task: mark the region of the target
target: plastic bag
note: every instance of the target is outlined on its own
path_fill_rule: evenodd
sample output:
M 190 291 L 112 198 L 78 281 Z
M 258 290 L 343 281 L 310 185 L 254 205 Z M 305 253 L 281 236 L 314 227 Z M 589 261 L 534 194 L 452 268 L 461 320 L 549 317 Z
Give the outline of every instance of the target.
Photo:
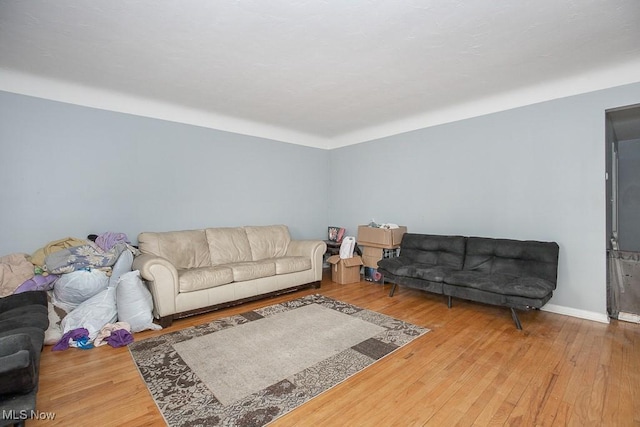
M 356 242 L 355 237 L 349 236 L 344 237 L 341 245 L 339 254 L 341 259 L 352 258 L 354 251 Z
M 131 271 L 131 269 L 134 257 L 131 251 L 125 249 L 122 253 L 112 268 L 112 274 L 109 280 L 109 286 L 116 286 L 121 276 L 126 273 Z
M 82 303 L 74 310 L 65 316 L 61 323 L 63 334 L 75 329 L 80 328 L 88 329 L 90 341 L 94 339 L 98 333 L 106 324 L 115 322 L 117 318 L 116 293 L 116 287 L 109 287 Z
M 80 304 L 102 291 L 106 289 L 109 283 L 109 278 L 106 273 L 100 270 L 92 270 L 90 271 L 81 270 L 61 275 L 55 283 L 53 289 L 53 295 L 52 300 L 53 304 L 61 308 L 67 312 L 71 312 Z
M 153 302 L 151 294 L 140 278 L 139 270 L 135 270 L 121 275 L 117 288 L 117 296 L 118 320 L 126 322 L 130 324 L 132 332 L 139 332 L 148 329 L 157 330 L 162 328 L 158 325 L 153 323 Z

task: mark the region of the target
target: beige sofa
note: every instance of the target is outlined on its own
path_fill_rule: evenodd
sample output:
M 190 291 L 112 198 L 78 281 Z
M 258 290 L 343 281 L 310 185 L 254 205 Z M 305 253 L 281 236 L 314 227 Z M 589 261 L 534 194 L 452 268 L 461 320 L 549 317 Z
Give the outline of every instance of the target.
M 322 276 L 322 259 L 327 245 L 321 240 L 292 240 L 286 225 L 272 225 L 161 232 L 143 232 L 137 237 L 141 254 L 134 259 L 133 269 L 140 271 L 141 276 L 148 284 L 153 297 L 155 316 L 163 327 L 170 325 L 174 318 L 184 317 L 264 297 L 311 286 L 319 288 Z

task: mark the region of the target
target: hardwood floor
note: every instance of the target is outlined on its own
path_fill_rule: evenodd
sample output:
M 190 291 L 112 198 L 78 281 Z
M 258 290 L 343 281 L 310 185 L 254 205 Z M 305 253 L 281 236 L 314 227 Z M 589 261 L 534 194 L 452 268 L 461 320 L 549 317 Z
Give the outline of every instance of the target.
M 540 311 L 520 313 L 524 331 L 517 331 L 507 309 L 456 300 L 449 310 L 443 297 L 399 287 L 393 298 L 388 297 L 389 287 L 370 283 L 339 285 L 324 279 L 321 289 L 311 289 L 177 321 L 164 331 L 146 331 L 134 335 L 139 340 L 316 292 L 429 328 L 430 332 L 276 421 L 273 426 L 405 426 L 570 425 L 581 426 L 592 425 L 623 426 L 640 425 L 640 325 L 613 321 L 609 325 Z M 55 413 L 54 421 L 29 421 L 27 425 L 148 426 L 165 424 L 140 376 L 127 349 L 105 346 L 89 350 L 72 349 L 55 353 L 47 346 L 42 355 L 37 411 Z

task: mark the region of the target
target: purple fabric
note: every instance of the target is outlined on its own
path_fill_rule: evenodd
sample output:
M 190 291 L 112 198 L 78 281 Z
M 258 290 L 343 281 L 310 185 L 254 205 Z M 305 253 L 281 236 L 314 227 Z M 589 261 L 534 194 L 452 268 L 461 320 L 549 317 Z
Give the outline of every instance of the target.
M 97 237 L 95 241 L 96 245 L 105 251 L 111 250 L 116 244 L 121 242 L 126 243 L 130 243 L 130 242 L 126 234 L 124 233 L 105 232 Z
M 69 331 L 63 335 L 59 342 L 52 348 L 52 351 L 58 351 L 65 350 L 69 348 L 69 339 L 77 340 L 83 337 L 89 337 L 89 331 L 85 328 L 78 328 Z
M 113 347 L 120 347 L 125 346 L 134 341 L 133 335 L 124 329 L 117 329 L 119 330 L 112 331 L 109 337 L 106 338 L 107 343 Z
M 40 275 L 36 275 L 32 278 L 27 280 L 20 285 L 14 292 L 14 294 L 20 293 L 28 291 L 47 291 L 53 289 L 54 283 L 60 277 L 55 274 L 50 274 L 46 276 Z

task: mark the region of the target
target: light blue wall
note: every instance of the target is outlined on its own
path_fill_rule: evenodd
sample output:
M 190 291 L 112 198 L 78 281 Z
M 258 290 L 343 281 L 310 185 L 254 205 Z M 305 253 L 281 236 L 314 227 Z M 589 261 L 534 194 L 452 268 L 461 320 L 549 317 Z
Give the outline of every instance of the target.
M 322 238 L 326 235 L 328 182 L 326 178 L 329 152 L 322 150 L 165 121 L 77 106 L 4 92 L 0 92 L 0 182 L 2 186 L 0 206 L 0 256 L 16 252 L 31 253 L 48 242 L 68 236 L 84 237 L 88 234 L 108 231 L 125 232 L 134 240 L 141 231 L 173 230 L 218 226 L 287 224 L 294 238 Z
M 110 231 L 122 231 L 133 237 L 143 230 L 169 230 L 218 226 L 281 223 L 289 225 L 295 238 L 324 238 L 327 224 L 344 226 L 354 235 L 357 225 L 372 220 L 407 225 L 412 232 L 468 235 L 557 241 L 561 245 L 558 289 L 550 304 L 585 313 L 606 314 L 605 109 L 640 103 L 640 83 L 637 83 L 442 125 L 330 151 L 315 149 L 159 120 L 121 114 L 0 92 L 0 178 L 2 185 L 0 216 L 0 255 L 16 252 L 31 252 L 52 239 Z
M 407 225 L 410 232 L 467 235 L 557 241 L 560 247 L 559 288 L 550 303 L 577 310 L 606 314 L 605 177 L 605 109 L 640 103 L 640 84 L 625 86 L 547 102 L 406 133 L 366 143 L 334 150 L 330 154 L 331 195 L 329 209 L 331 223 L 347 227 L 349 233 L 355 233 L 356 227 L 372 220 Z

